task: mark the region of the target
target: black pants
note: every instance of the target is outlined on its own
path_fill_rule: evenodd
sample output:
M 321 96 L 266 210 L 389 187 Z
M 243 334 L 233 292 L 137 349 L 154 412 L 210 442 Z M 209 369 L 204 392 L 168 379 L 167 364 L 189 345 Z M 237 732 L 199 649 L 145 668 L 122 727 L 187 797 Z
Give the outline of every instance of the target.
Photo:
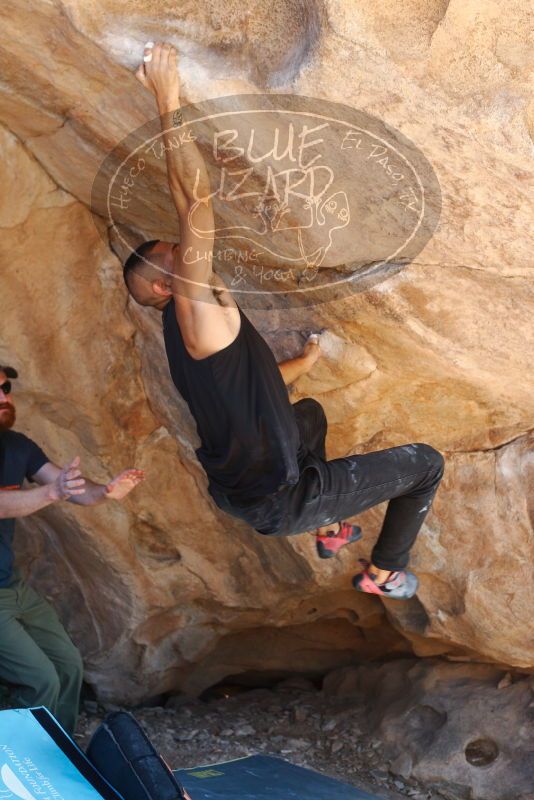
M 430 507 L 444 470 L 444 459 L 440 453 L 426 444 L 410 444 L 385 450 L 326 461 L 325 446 L 327 423 L 323 408 L 317 401 L 307 397 L 293 405 L 305 453 L 300 461 L 301 473 L 297 484 L 284 487 L 273 494 L 248 501 L 233 500 L 217 492 L 212 492 L 213 499 L 222 510 L 249 523 L 258 532 L 267 535 L 286 536 L 313 530 L 358 514 L 384 501 L 389 501 L 381 532 L 372 554 L 372 561 L 379 569 L 392 570 L 402 569 L 407 565 L 410 551 Z

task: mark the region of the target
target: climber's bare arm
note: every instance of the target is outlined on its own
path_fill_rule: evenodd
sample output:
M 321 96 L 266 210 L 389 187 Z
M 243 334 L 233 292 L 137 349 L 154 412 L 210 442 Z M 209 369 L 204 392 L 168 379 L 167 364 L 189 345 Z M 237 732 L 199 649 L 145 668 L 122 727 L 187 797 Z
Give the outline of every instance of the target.
M 214 232 L 214 219 L 209 177 L 205 162 L 190 129 L 180 129 L 180 84 L 177 65 L 177 51 L 172 45 L 158 42 L 153 47 L 145 48 L 145 57 L 151 56 L 150 60 L 143 63 L 136 72 L 136 77 L 155 97 L 160 117 L 166 153 L 169 187 L 178 215 L 180 231 L 180 245 L 174 249 L 174 294 L 177 317 L 188 350 L 195 358 L 203 358 L 230 344 L 236 338 L 240 324 L 239 310 L 225 284 L 212 271 Z
M 282 375 L 285 384 L 290 385 L 302 375 L 308 372 L 312 367 L 320 356 L 321 352 L 319 344 L 315 342 L 308 342 L 305 346 L 301 355 L 295 358 L 280 362 L 278 366 Z

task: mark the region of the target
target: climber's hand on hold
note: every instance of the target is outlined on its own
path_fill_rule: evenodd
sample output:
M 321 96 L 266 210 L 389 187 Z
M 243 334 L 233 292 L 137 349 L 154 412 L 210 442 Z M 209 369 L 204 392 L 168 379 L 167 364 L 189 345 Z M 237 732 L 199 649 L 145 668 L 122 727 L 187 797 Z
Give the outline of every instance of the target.
M 319 334 L 312 334 L 305 344 L 301 355 L 295 358 L 284 361 L 278 364 L 284 383 L 288 386 L 292 385 L 300 376 L 308 373 L 322 353 L 319 344 Z
M 139 65 L 135 73 L 136 78 L 153 94 L 160 108 L 178 108 L 180 104 L 180 82 L 177 61 L 177 49 L 169 43 L 155 42 L 157 43 L 147 42 L 144 49 L 143 63 Z
M 303 348 L 302 356 L 305 360 L 309 369 L 311 368 L 322 354 L 319 342 L 319 337 L 316 333 L 311 335 Z

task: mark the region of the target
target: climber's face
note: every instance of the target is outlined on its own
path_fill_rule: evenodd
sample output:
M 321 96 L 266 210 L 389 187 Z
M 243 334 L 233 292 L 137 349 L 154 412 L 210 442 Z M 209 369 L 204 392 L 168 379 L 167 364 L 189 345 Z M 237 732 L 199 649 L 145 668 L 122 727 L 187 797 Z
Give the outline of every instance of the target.
M 0 369 L 0 432 L 12 428 L 15 422 L 16 416 L 16 411 L 11 388 L 11 381 L 4 372 Z
M 134 269 L 127 277 L 127 283 L 128 289 L 133 298 L 141 305 L 150 306 L 163 310 L 173 295 L 172 286 L 174 255 L 179 245 L 175 243 L 161 241 L 152 248 L 149 254 L 145 256 L 146 262 Z

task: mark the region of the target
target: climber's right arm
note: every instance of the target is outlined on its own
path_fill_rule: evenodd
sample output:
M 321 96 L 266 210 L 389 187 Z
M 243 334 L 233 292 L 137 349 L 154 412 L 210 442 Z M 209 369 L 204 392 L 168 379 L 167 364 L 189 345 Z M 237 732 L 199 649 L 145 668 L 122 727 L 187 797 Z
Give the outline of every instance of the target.
M 209 283 L 213 276 L 212 267 L 214 232 L 214 219 L 209 177 L 205 162 L 190 129 L 181 130 L 180 92 L 176 49 L 171 45 L 157 42 L 153 47 L 145 48 L 145 58 L 150 58 L 136 71 L 136 77 L 156 97 L 166 155 L 169 188 L 179 217 L 180 235 L 180 245 L 174 249 L 175 296 L 179 302 L 181 298 L 213 301 L 213 294 Z

